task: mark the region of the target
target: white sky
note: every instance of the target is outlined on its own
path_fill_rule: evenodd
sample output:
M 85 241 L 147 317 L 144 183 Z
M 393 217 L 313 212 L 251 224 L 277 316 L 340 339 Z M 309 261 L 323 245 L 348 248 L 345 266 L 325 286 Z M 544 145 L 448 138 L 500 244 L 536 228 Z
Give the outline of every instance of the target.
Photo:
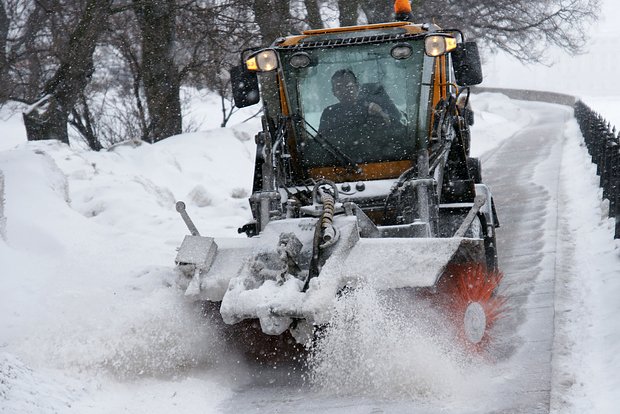
M 503 53 L 495 55 L 486 55 L 487 61 L 483 68 L 485 80 L 482 86 L 542 90 L 560 92 L 582 96 L 620 96 L 620 85 L 615 76 L 618 72 L 617 63 L 620 52 L 620 28 L 617 23 L 620 16 L 620 4 L 611 0 L 603 0 L 601 6 L 601 18 L 592 25 L 589 32 L 584 34 L 590 37 L 587 54 L 576 56 L 572 56 L 555 48 L 550 51 L 550 55 L 555 63 L 549 67 L 540 64 L 530 65 L 524 65 L 515 59 Z

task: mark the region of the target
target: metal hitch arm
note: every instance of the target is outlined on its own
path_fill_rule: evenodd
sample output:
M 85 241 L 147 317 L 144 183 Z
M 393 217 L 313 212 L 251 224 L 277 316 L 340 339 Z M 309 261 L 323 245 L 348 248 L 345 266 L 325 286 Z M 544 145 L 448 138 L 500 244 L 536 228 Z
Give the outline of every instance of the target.
M 189 230 L 192 236 L 200 236 L 200 234 L 198 230 L 187 213 L 186 210 L 186 206 L 184 202 L 180 201 L 179 200 L 176 204 L 176 208 L 177 212 L 179 212 L 182 218 Z

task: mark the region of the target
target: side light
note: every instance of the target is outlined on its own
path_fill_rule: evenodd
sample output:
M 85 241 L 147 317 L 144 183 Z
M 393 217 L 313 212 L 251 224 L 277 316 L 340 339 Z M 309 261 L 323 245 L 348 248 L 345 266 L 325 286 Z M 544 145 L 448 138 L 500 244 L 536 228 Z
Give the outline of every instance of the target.
M 457 42 L 456 38 L 452 37 L 447 37 L 445 38 L 446 42 L 446 51 L 449 52 L 450 52 L 456 49 L 457 43 Z
M 455 38 L 450 36 L 440 35 L 430 35 L 425 38 L 425 53 L 429 56 L 433 57 L 440 56 L 453 50 L 456 48 L 457 42 Z
M 258 65 L 257 67 L 256 57 L 252 57 L 245 61 L 247 70 L 252 71 L 258 71 Z

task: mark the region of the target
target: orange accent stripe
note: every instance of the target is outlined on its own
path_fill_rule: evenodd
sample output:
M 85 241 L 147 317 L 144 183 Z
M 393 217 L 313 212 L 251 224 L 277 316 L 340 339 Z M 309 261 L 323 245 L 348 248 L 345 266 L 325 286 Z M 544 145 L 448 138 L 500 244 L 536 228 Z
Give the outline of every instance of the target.
M 409 159 L 404 161 L 394 161 L 374 163 L 360 164 L 361 173 L 352 172 L 343 167 L 335 166 L 310 168 L 309 173 L 310 177 L 316 179 L 328 179 L 336 182 L 351 181 L 357 181 L 396 178 L 405 171 L 413 166 L 413 162 Z
M 440 57 L 441 63 L 440 62 L 441 72 L 441 76 L 440 83 L 441 81 L 442 98 L 446 98 L 447 96 L 447 74 L 446 72 L 447 58 L 445 54 Z
M 378 29 L 396 27 L 400 27 L 405 26 L 411 24 L 408 22 L 392 22 L 390 23 L 383 23 L 366 25 L 354 26 L 349 26 L 334 28 L 327 28 L 307 30 L 302 32 L 305 35 L 313 35 L 331 33 L 346 32 Z
M 286 92 L 285 94 L 284 84 L 283 80 L 278 76 L 279 82 L 279 91 L 281 107 L 282 114 L 285 116 L 289 116 L 289 111 L 288 102 L 286 98 Z
M 421 24 L 411 24 L 403 27 L 408 33 L 415 34 L 426 32 L 428 31 L 427 29 L 423 29 Z
M 308 37 L 309 36 L 305 36 L 301 35 L 303 36 L 292 36 L 285 38 L 285 39 L 282 43 L 278 43 L 275 47 L 285 47 L 297 45 L 300 41 Z

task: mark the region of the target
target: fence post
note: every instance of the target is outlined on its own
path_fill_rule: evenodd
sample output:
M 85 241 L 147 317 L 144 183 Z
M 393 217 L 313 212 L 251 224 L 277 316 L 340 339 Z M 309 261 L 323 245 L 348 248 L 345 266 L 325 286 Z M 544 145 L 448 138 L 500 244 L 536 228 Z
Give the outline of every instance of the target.
M 604 144 L 604 148 L 603 156 L 601 162 L 602 165 L 601 170 L 600 182 L 603 189 L 603 197 L 609 200 L 610 198 L 610 186 L 612 165 L 613 147 L 613 143 L 611 131 L 608 129 L 603 138 Z
M 612 167 L 610 183 L 610 210 L 609 215 L 616 218 L 616 238 L 620 238 L 620 234 L 618 232 L 620 229 L 620 134 L 614 138 L 614 144 L 612 160 Z
M 600 177 L 602 177 L 603 164 L 605 153 L 605 134 L 607 129 L 603 120 L 599 114 L 598 116 L 596 130 L 595 140 L 596 154 L 597 174 Z

